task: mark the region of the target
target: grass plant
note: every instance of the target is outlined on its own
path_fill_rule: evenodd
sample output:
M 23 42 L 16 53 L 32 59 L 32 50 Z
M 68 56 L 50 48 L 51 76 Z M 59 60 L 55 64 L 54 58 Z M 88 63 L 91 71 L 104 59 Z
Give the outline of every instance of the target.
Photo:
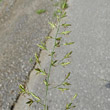
M 72 32 L 70 31 L 66 31 L 66 30 L 60 33 L 60 28 L 63 27 L 66 29 L 68 27 L 72 25 L 70 24 L 65 23 L 61 24 L 62 17 L 63 18 L 67 16 L 67 15 L 65 11 L 65 10 L 68 6 L 67 2 L 66 0 L 61 3 L 61 7 L 55 12 L 56 20 L 57 18 L 57 23 L 49 22 L 49 24 L 52 29 L 56 29 L 57 30 L 55 36 L 49 36 L 45 38 L 48 39 L 52 39 L 54 40 L 54 44 L 52 48 L 52 50 L 49 54 L 51 58 L 50 59 L 49 69 L 48 72 L 44 69 L 41 66 L 41 62 L 37 54 L 35 54 L 36 62 L 39 66 L 40 67 L 35 69 L 37 74 L 44 75 L 45 79 L 43 82 L 45 86 L 45 97 L 44 101 L 41 100 L 42 98 L 31 92 L 25 89 L 26 88 L 22 85 L 19 85 L 19 87 L 21 91 L 22 94 L 26 94 L 32 97 L 34 97 L 29 99 L 28 99 L 27 103 L 30 107 L 35 101 L 38 104 L 42 105 L 44 109 L 45 110 L 49 110 L 48 104 L 48 100 L 47 96 L 48 96 L 49 89 L 57 89 L 61 91 L 62 92 L 69 90 L 68 86 L 72 85 L 68 82 L 68 78 L 70 77 L 71 72 L 68 72 L 67 76 L 66 74 L 64 80 L 59 84 L 53 87 L 51 87 L 50 80 L 50 76 L 52 71 L 52 67 L 58 66 L 59 65 L 66 66 L 70 64 L 72 62 L 65 62 L 64 60 L 71 57 L 72 51 L 69 52 L 65 54 L 63 58 L 58 60 L 54 60 L 54 56 L 56 52 L 55 53 L 55 49 L 61 47 L 59 46 L 65 45 L 65 46 L 74 44 L 74 42 L 67 42 L 61 45 L 60 42 L 64 37 L 58 37 L 59 33 L 61 36 L 65 36 L 70 34 Z M 67 110 L 75 108 L 74 103 L 73 105 L 73 101 L 77 96 L 77 94 L 75 94 L 70 102 L 66 104 L 64 110 Z M 48 50 L 48 48 L 47 48 L 45 43 L 41 42 L 43 43 L 36 45 L 43 50 L 49 51 Z M 41 10 L 36 13 L 41 14 L 43 12 L 45 12 L 45 10 Z

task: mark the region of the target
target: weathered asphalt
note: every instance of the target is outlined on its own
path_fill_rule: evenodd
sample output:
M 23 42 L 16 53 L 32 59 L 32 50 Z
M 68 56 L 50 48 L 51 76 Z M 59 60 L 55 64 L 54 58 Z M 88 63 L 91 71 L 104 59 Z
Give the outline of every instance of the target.
M 65 53 L 71 51 L 72 49 L 73 53 L 72 56 L 69 61 L 72 63 L 65 68 L 64 68 L 60 66 L 55 68 L 53 68 L 51 76 L 50 81 L 52 84 L 60 82 L 64 79 L 65 75 L 66 74 L 70 71 L 71 72 L 71 76 L 69 82 L 71 82 L 70 90 L 66 92 L 62 93 L 58 90 L 50 90 L 49 97 L 49 110 L 64 110 L 66 103 L 70 101 L 71 97 L 76 93 L 78 94 L 77 98 L 73 101 L 74 105 L 76 105 L 76 109 L 75 107 L 74 110 L 109 110 L 110 108 L 110 82 L 109 84 L 110 76 L 110 39 L 109 35 L 110 31 L 109 32 L 110 25 L 109 27 L 110 17 L 109 13 L 110 11 L 110 1 L 108 0 L 69 0 L 68 3 L 69 3 L 69 7 L 67 10 L 68 17 L 63 20 L 63 22 L 66 22 L 71 24 L 72 25 L 68 30 L 72 31 L 70 35 L 70 37 L 66 37 L 63 41 L 64 42 L 74 41 L 75 43 L 74 45 L 65 47 L 61 47 L 56 50 L 57 54 L 56 59 L 62 58 Z M 37 95 L 43 97 L 45 89 L 42 80 L 43 80 L 43 76 L 36 76 L 36 74 L 34 70 L 31 73 L 29 82 L 27 84 L 28 89 L 33 92 Z M 27 100 L 27 98 L 23 96 L 20 96 L 17 103 L 16 102 L 14 110 L 28 110 L 29 108 L 25 103 Z M 49 57 L 45 51 L 42 51 L 40 57 L 42 66 L 48 69 Z M 29 109 L 34 110 L 43 110 L 41 109 L 43 108 L 38 105 L 35 104 Z M 47 41 L 47 46 L 50 50 L 51 49 L 52 43 L 51 39 L 50 41 Z M 51 36 L 55 34 L 54 30 L 51 34 Z
M 20 83 L 24 83 L 28 80 L 28 76 L 33 67 L 35 62 L 31 63 L 30 64 L 29 59 L 34 57 L 35 52 L 39 52 L 39 50 L 36 45 L 36 44 L 42 42 L 40 41 L 44 39 L 44 37 L 48 35 L 50 31 L 50 29 L 48 25 L 48 21 L 55 20 L 53 17 L 53 13 L 56 8 L 52 5 L 57 1 L 43 0 L 2 0 L 0 3 L 0 110 L 11 110 L 15 101 L 18 96 L 19 90 L 18 86 Z M 38 10 L 39 9 L 46 9 L 46 13 L 40 15 L 36 14 L 36 10 Z
M 110 1 L 108 0 L 69 0 L 70 8 L 67 10 L 68 14 L 68 21 L 72 24 L 72 28 L 70 28 L 72 31 L 70 40 L 73 40 L 75 43 L 74 47 L 69 48 L 73 50 L 72 63 L 69 69 L 72 71 L 71 79 L 72 85 L 72 91 L 78 93 L 78 96 L 76 102 L 77 108 L 76 106 L 75 110 L 109 110 L 110 108 L 110 57 L 110 30 L 110 14 L 109 16 L 110 8 Z M 109 81 L 104 81 L 107 80 Z
M 49 109 L 52 110 L 64 110 L 65 106 L 67 102 L 70 102 L 71 97 L 76 93 L 78 94 L 77 98 L 73 101 L 74 105 L 76 105 L 76 109 L 75 107 L 74 110 L 109 110 L 110 108 L 110 82 L 109 84 L 110 76 L 110 45 L 109 28 L 110 28 L 109 24 L 110 14 L 109 16 L 110 8 L 110 1 L 108 0 L 91 0 L 93 1 L 87 0 L 69 0 L 68 3 L 69 3 L 69 7 L 67 10 L 68 17 L 62 21 L 72 24 L 72 26 L 67 30 L 71 30 L 72 32 L 69 37 L 65 38 L 66 39 L 62 41 L 64 42 L 68 41 L 74 41 L 75 43 L 74 45 L 65 47 L 61 47 L 56 50 L 58 55 L 57 55 L 56 59 L 62 58 L 65 53 L 71 51 L 72 49 L 73 53 L 73 54 L 70 60 L 72 63 L 65 68 L 61 67 L 61 66 L 54 68 L 53 68 L 51 76 L 50 81 L 52 84 L 60 82 L 64 79 L 65 73 L 71 72 L 70 82 L 71 82 L 70 90 L 67 92 L 62 93 L 57 90 L 50 90 L 49 97 Z M 43 97 L 44 95 L 44 87 L 42 81 L 43 80 L 42 76 L 37 76 L 37 78 L 34 70 L 33 70 L 30 77 L 30 80 L 27 85 L 28 89 L 33 92 L 37 95 Z M 25 103 L 27 101 L 27 97 L 21 96 L 18 101 L 18 102 L 15 107 L 15 110 L 23 110 L 21 109 L 27 110 L 28 108 Z M 42 51 L 41 56 L 41 60 L 43 67 L 48 68 L 49 59 L 47 53 L 44 51 Z M 31 109 L 34 110 L 41 110 L 42 107 L 38 106 L 39 105 L 33 105 Z M 47 43 L 47 47 L 50 48 L 52 44 L 50 39 Z M 51 34 L 51 36 L 55 34 L 54 30 Z
M 75 107 L 74 110 L 109 110 L 110 108 L 110 82 L 109 84 L 110 76 L 110 40 L 109 31 L 110 25 L 109 27 L 110 17 L 109 13 L 110 11 L 110 1 L 108 0 L 91 0 L 93 1 L 87 0 L 69 0 L 68 3 L 69 3 L 69 7 L 67 10 L 68 17 L 63 21 L 72 24 L 72 26 L 67 30 L 71 30 L 72 32 L 69 37 L 62 41 L 64 42 L 68 41 L 73 41 L 76 43 L 72 46 L 62 47 L 56 50 L 58 55 L 57 54 L 57 58 L 62 58 L 63 55 L 67 52 L 72 50 L 73 54 L 70 60 L 72 63 L 65 68 L 64 68 L 60 66 L 56 68 L 53 68 L 50 80 L 53 84 L 61 81 L 64 79 L 65 73 L 71 72 L 70 82 L 72 84 L 69 91 L 67 92 L 62 93 L 57 90 L 50 90 L 49 99 L 49 109 L 52 110 L 64 110 L 65 104 L 70 101 L 71 97 L 76 93 L 78 94 L 77 98 L 73 101 L 74 105 L 76 105 L 76 109 Z M 30 77 L 30 80 L 27 86 L 29 90 L 36 93 L 36 95 L 43 96 L 44 87 L 41 82 L 42 82 L 42 76 L 39 76 L 35 77 L 35 71 L 33 71 Z M 22 109 L 26 110 L 29 108 L 25 104 L 28 98 L 21 96 L 17 103 L 15 107 L 15 110 L 22 110 Z M 49 59 L 45 51 L 44 50 L 41 54 L 41 59 L 43 67 L 48 68 Z M 32 110 L 41 110 L 41 108 L 37 105 L 33 105 Z M 50 48 L 52 44 L 51 45 L 51 41 L 47 41 L 47 47 Z M 50 34 L 54 35 L 54 31 Z

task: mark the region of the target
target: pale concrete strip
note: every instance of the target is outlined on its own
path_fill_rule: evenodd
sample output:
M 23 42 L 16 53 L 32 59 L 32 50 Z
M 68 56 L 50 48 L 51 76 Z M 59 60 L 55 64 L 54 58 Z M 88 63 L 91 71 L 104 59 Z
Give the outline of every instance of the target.
M 39 96 L 44 98 L 45 96 L 45 87 L 43 83 L 43 81 L 45 77 L 41 75 L 36 75 L 36 73 L 35 69 L 30 73 L 29 81 L 26 86 L 26 89 L 27 87 L 29 91 L 35 93 L 36 95 L 40 95 Z M 14 110 L 30 110 L 28 109 L 35 110 L 41 110 L 42 107 L 41 106 L 39 107 L 40 106 L 36 103 L 35 105 L 32 105 L 32 107 L 28 107 L 30 106 L 26 105 L 26 102 L 29 100 L 27 99 L 31 97 L 27 96 L 26 94 L 24 98 L 24 95 L 21 95 L 16 104 L 15 103 L 15 107 Z M 47 71 L 50 61 L 50 59 L 49 52 L 48 52 L 44 50 L 43 50 L 40 55 L 40 56 L 39 60 L 40 58 L 42 68 L 45 68 Z M 49 51 L 53 50 L 52 49 L 52 45 L 53 47 L 54 41 L 52 40 L 48 40 L 46 43 L 46 45 Z M 54 35 L 56 30 L 55 30 L 53 31 L 52 31 L 50 35 Z M 38 65 L 36 65 L 35 68 L 37 68 L 40 66 Z

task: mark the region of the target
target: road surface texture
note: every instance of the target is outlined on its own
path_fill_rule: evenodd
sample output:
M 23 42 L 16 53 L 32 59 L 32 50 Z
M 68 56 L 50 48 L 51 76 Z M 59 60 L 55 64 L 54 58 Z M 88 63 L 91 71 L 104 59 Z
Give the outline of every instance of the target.
M 56 1 L 56 0 L 53 1 L 47 0 L 0 0 L 0 110 L 10 110 L 12 109 L 17 97 L 18 97 L 19 90 L 18 86 L 20 83 L 24 83 L 28 80 L 28 76 L 30 72 L 34 65 L 34 62 L 32 63 L 29 62 L 29 59 L 33 57 L 35 53 L 35 52 L 39 52 L 38 48 L 37 48 L 36 44 L 41 42 L 44 38 L 46 36 L 49 34 L 50 30 L 48 23 L 48 21 L 52 21 L 54 19 L 53 17 L 53 13 L 56 8 L 52 5 L 57 2 Z M 46 9 L 46 13 L 39 15 L 35 11 L 39 9 Z
M 109 27 L 110 17 L 109 13 L 110 11 L 110 1 L 108 0 L 69 0 L 68 3 L 69 3 L 69 7 L 67 10 L 68 17 L 62 20 L 64 21 L 61 22 L 66 22 L 72 24 L 72 28 L 71 26 L 68 30 L 72 31 L 70 35 L 70 37 L 65 37 L 65 39 L 61 42 L 65 42 L 74 41 L 75 43 L 76 44 L 67 47 L 63 46 L 57 49 L 56 50 L 56 59 L 58 59 L 62 58 L 65 54 L 66 53 L 72 50 L 73 52 L 72 56 L 69 61 L 71 61 L 71 64 L 64 68 L 65 67 L 59 66 L 57 67 L 52 69 L 52 73 L 51 76 L 50 81 L 52 84 L 61 82 L 69 71 L 71 72 L 71 76 L 69 82 L 71 82 L 70 90 L 66 92 L 62 93 L 58 90 L 53 89 L 49 91 L 48 99 L 49 106 L 49 110 L 64 110 L 66 103 L 70 102 L 71 98 L 76 93 L 78 94 L 77 98 L 73 101 L 74 105 L 76 105 L 76 109 L 75 107 L 74 110 L 109 110 L 110 108 L 110 81 L 109 83 L 110 77 L 110 42 L 109 31 L 110 25 Z M 27 88 L 32 92 L 41 97 L 44 97 L 45 93 L 45 87 L 43 83 L 44 76 L 36 75 L 36 73 L 34 69 L 30 74 L 29 82 L 27 84 Z M 24 103 L 28 100 L 26 95 L 25 97 L 21 95 L 17 101 L 13 109 L 14 110 L 42 110 L 42 107 L 40 105 L 34 104 L 30 107 L 29 107 Z M 46 51 L 42 51 L 40 55 L 40 58 L 42 67 L 48 69 L 48 65 L 50 62 L 48 54 Z M 2 95 L 4 100 L 4 105 L 8 104 L 6 98 L 7 97 L 9 97 L 7 99 L 13 98 L 12 95 L 10 96 L 3 96 L 4 92 L 0 95 Z M 52 46 L 53 42 L 54 41 L 48 40 L 46 44 L 49 50 L 50 48 L 50 51 Z M 14 73 L 18 74 L 17 70 L 18 70 L 21 65 L 21 64 L 14 68 L 11 63 L 7 64 L 17 71 Z M 9 71 L 10 67 L 9 66 L 9 70 L 6 70 L 7 65 L 4 65 L 4 71 Z M 56 31 L 57 30 L 53 30 L 50 35 L 54 35 Z M 8 79 L 8 74 L 5 74 L 6 81 L 9 83 L 7 79 Z M 23 70 L 19 73 L 23 74 L 25 70 L 21 69 Z M 27 57 L 23 55 L 24 59 L 25 57 L 27 62 L 28 61 Z M 1 108 L 4 110 L 8 110 L 8 108 Z M 7 54 L 12 56 L 12 52 Z M 12 81 L 16 80 L 14 76 L 12 80 Z M 13 92 L 12 91 L 13 96 L 17 93 Z M 28 54 L 27 50 L 24 55 Z M 27 64 L 25 68 L 29 68 Z M 9 74 L 12 76 L 13 72 Z M 9 92 L 11 91 L 9 90 L 5 89 Z M 22 55 L 21 51 L 19 54 Z M 16 86 L 17 85 L 12 83 L 12 84 Z M 10 85 L 8 88 L 11 89 Z M 7 83 L 4 87 L 5 88 L 6 87 Z M 22 77 L 20 77 L 20 81 Z M 63 31 L 63 28 L 62 30 L 59 31 Z M 15 63 L 19 64 L 18 62 Z M 37 64 L 36 67 L 38 67 Z M 10 45 L 12 44 L 11 42 Z M 19 56 L 18 59 L 20 58 Z
M 56 49 L 56 59 L 60 59 L 68 52 L 73 51 L 72 57 L 70 58 L 71 64 L 66 67 L 59 66 L 52 69 L 52 73 L 51 76 L 50 81 L 52 84 L 61 82 L 69 71 L 71 72 L 71 76 L 69 82 L 71 82 L 70 90 L 66 92 L 62 93 L 58 90 L 52 89 L 49 92 L 48 98 L 49 110 L 64 110 L 66 103 L 70 102 L 71 99 L 74 95 L 76 93 L 78 94 L 77 98 L 73 101 L 74 105 L 77 107 L 72 110 L 110 110 L 110 55 L 110 25 L 109 27 L 110 21 L 110 1 L 108 0 L 70 0 L 68 1 L 69 7 L 66 11 L 67 11 L 67 18 L 63 19 L 63 22 L 66 22 L 72 24 L 72 28 L 71 26 L 68 30 L 72 31 L 70 35 L 70 37 L 65 37 L 65 39 L 61 42 L 67 42 L 74 41 L 75 43 L 74 45 L 65 47 L 65 46 L 59 47 L 61 48 Z M 45 87 L 43 84 L 43 76 L 37 75 L 39 76 L 36 76 L 36 72 L 33 70 L 30 76 L 30 80 L 27 84 L 27 88 L 32 92 L 41 97 L 44 97 L 45 93 Z M 27 100 L 28 96 L 25 97 L 21 95 L 16 104 L 14 110 L 27 110 L 30 108 L 26 105 L 25 103 Z M 42 51 L 40 57 L 42 67 L 48 69 L 49 60 L 49 56 L 48 56 L 46 51 Z M 30 107 L 31 110 L 42 110 L 42 107 L 38 105 L 34 104 Z M 47 46 L 51 51 L 51 45 L 54 43 L 50 40 L 48 40 L 47 42 Z M 56 34 L 55 33 L 55 29 L 51 34 L 52 35 Z M 63 31 L 63 28 L 62 30 L 59 31 Z

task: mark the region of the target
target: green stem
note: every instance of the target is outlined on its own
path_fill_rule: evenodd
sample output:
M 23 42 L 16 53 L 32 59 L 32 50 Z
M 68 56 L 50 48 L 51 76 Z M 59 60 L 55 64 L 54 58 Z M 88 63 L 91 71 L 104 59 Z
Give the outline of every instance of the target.
M 44 110 L 47 110 L 47 106 L 48 108 L 47 103 L 47 99 L 48 91 L 49 85 L 48 87 L 49 82 L 50 74 L 52 66 L 53 56 L 52 52 L 53 53 L 55 49 L 56 39 L 57 38 L 60 27 L 60 19 L 58 22 L 57 31 L 55 37 L 54 45 L 51 53 L 51 63 L 50 61 L 49 72 L 47 77 L 47 81 L 48 83 L 46 87 L 46 91 L 45 102 Z
M 53 89 L 58 87 L 62 85 L 66 80 L 65 78 L 60 84 L 55 86 L 49 89 Z

